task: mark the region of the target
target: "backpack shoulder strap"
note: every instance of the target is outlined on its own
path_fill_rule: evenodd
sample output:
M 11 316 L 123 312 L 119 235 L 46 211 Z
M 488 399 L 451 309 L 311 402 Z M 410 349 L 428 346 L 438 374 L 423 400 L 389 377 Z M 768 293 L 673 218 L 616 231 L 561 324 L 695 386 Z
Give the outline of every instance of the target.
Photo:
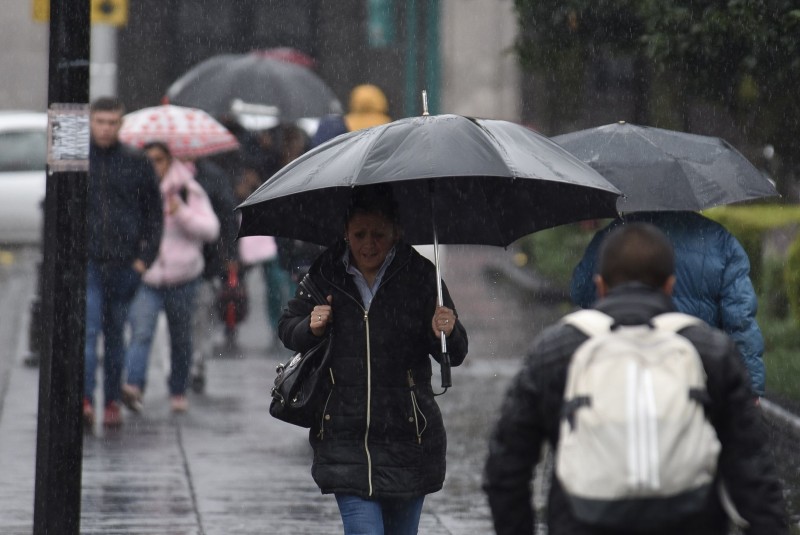
M 600 311 L 592 309 L 585 309 L 574 312 L 563 317 L 561 322 L 575 327 L 590 337 L 597 336 L 609 332 L 614 322 L 612 317 Z
M 652 320 L 653 325 L 658 329 L 667 330 L 677 333 L 686 328 L 693 325 L 701 325 L 705 323 L 700 319 L 690 315 L 678 312 L 670 312 L 668 313 L 664 313 L 654 317 Z

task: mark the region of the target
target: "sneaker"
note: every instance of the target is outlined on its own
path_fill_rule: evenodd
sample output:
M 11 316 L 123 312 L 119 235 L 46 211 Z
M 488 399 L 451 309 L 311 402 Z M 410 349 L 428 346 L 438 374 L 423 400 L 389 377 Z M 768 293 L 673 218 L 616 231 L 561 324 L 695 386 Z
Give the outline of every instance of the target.
M 112 401 L 105 405 L 103 423 L 104 427 L 118 427 L 122 425 L 122 416 L 119 404 L 114 401 Z
M 189 406 L 187 397 L 184 395 L 173 395 L 170 399 L 171 408 L 173 412 L 186 412 Z
M 91 401 L 87 398 L 83 398 L 83 421 L 85 429 L 92 429 L 94 425 L 95 420 L 95 416 L 93 407 Z
M 140 388 L 134 385 L 123 384 L 121 390 L 122 403 L 130 410 L 137 413 L 141 411 L 143 407 L 142 398 L 142 392 Z

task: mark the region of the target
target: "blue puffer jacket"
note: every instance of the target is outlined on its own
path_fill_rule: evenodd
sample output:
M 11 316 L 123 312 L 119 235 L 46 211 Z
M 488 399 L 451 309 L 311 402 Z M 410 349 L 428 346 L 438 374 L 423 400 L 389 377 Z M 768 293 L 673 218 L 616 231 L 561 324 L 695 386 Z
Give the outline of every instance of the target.
M 739 241 L 721 225 L 697 213 L 691 212 L 640 212 L 626 215 L 623 219 L 614 221 L 595 235 L 573 273 L 571 285 L 571 299 L 577 305 L 584 308 L 592 306 L 596 297 L 594 284 L 592 278 L 595 273 L 599 246 L 604 236 L 623 222 L 647 222 L 659 227 L 670 239 L 675 249 L 676 261 L 676 282 L 673 293 L 673 299 L 679 311 L 693 315 L 726 332 L 733 338 L 750 375 L 754 391 L 761 397 L 765 391 L 765 372 L 763 360 L 764 340 L 756 322 L 757 298 L 749 276 L 750 262 Z

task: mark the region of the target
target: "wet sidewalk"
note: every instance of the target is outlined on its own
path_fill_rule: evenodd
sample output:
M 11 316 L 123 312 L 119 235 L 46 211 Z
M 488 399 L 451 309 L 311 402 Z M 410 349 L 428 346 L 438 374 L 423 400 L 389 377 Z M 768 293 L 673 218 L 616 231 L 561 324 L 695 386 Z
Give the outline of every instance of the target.
M 268 415 L 269 392 L 276 364 L 287 357 L 287 350 L 268 352 L 269 331 L 262 309 L 260 272 L 248 276 L 251 314 L 240 330 L 240 355 L 229 358 L 216 358 L 208 362 L 207 385 L 204 394 L 190 394 L 190 411 L 177 416 L 169 410 L 166 382 L 168 354 L 166 333 L 162 322 L 153 350 L 144 411 L 138 415 L 124 410 L 125 424 L 118 430 L 106 430 L 99 425 L 83 439 L 81 534 L 227 535 L 232 534 L 341 534 L 341 523 L 333 496 L 322 496 L 310 476 L 311 454 L 305 430 L 285 424 Z M 444 490 L 427 497 L 419 531 L 428 535 L 492 533 L 488 509 L 479 487 L 488 422 L 492 421 L 506 382 L 516 368 L 516 359 L 496 358 L 497 353 L 510 350 L 495 339 L 506 327 L 491 324 L 507 314 L 492 296 L 477 298 L 484 280 L 458 280 L 458 274 L 444 274 L 464 318 L 469 306 L 477 307 L 490 324 L 468 326 L 474 346 L 467 365 L 453 370 L 454 388 L 439 399 L 448 429 L 448 474 Z M 21 356 L 26 353 L 27 327 L 24 317 L 18 325 L 2 329 L 14 337 L 12 366 L 5 368 L 0 411 L 0 532 L 4 535 L 32 534 L 38 385 L 38 369 L 24 367 Z M 20 302 L 6 304 L 3 309 L 26 310 L 34 283 L 28 276 L 17 274 L 16 284 L 21 284 L 15 298 Z M 458 265 L 472 270 L 469 259 L 462 259 Z

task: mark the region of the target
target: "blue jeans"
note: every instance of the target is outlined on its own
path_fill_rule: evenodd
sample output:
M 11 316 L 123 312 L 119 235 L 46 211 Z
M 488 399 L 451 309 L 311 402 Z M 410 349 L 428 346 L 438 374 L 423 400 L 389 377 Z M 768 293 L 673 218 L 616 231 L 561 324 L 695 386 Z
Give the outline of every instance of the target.
M 263 272 L 263 276 L 266 288 L 266 312 L 269 323 L 277 340 L 278 322 L 283 312 L 283 308 L 294 295 L 297 285 L 291 278 L 290 274 L 279 265 L 278 258 L 271 260 L 262 263 Z
M 126 354 L 127 384 L 133 385 L 145 390 L 150 351 L 155 334 L 159 313 L 163 309 L 166 315 L 170 342 L 171 373 L 168 382 L 170 396 L 184 395 L 187 389 L 193 350 L 192 339 L 192 323 L 199 278 L 184 284 L 157 288 L 142 284 L 133 301 L 128 319 L 131 326 L 131 340 Z
M 94 392 L 96 388 L 96 372 L 98 361 L 97 345 L 99 334 L 103 333 L 104 347 L 104 398 L 106 403 L 120 400 L 120 391 L 124 354 L 124 328 L 130 302 L 140 284 L 140 275 L 129 266 L 101 264 L 89 261 L 87 269 L 85 346 L 84 361 L 84 395 L 94 405 Z
M 335 494 L 342 519 L 345 535 L 417 535 L 424 496 L 407 500 L 368 500 L 352 495 Z

